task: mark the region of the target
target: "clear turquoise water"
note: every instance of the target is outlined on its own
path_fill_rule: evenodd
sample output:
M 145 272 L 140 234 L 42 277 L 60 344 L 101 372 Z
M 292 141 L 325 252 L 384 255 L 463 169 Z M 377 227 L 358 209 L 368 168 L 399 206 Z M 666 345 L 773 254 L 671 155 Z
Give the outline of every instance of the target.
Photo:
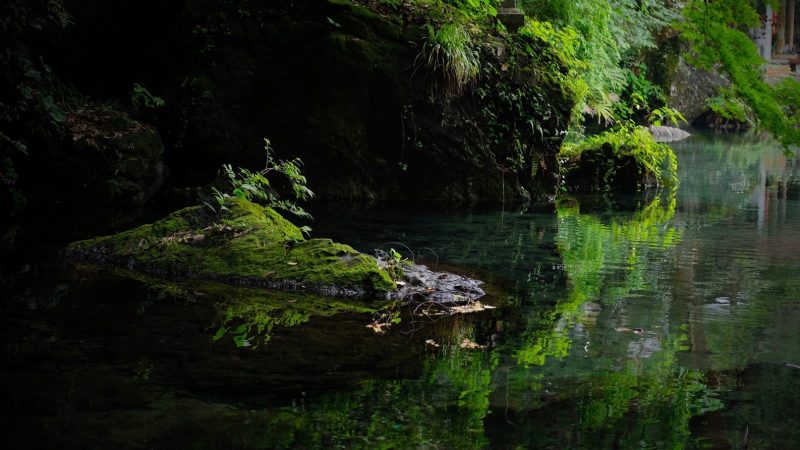
M 196 283 L 162 282 L 65 264 L 55 257 L 3 278 L 7 298 L 2 313 L 3 358 L 0 366 L 5 448 L 777 448 L 800 448 L 800 276 L 800 202 L 798 198 L 798 162 L 768 140 L 698 136 L 674 146 L 679 157 L 681 182 L 677 189 L 626 197 L 561 198 L 555 211 L 485 208 L 468 211 L 440 206 L 410 209 L 329 209 L 316 211 L 315 236 L 329 236 L 364 250 L 393 247 L 420 260 L 484 279 L 494 310 L 433 320 L 404 313 L 402 322 L 381 336 L 366 327 L 374 315 L 366 305 Z M 486 347 L 478 350 L 461 348 L 464 338 Z

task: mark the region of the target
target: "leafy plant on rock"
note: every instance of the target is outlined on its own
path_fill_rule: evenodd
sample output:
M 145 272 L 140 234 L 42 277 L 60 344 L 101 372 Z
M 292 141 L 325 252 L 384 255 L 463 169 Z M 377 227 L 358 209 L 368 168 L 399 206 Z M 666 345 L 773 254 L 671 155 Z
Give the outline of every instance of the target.
M 288 212 L 302 219 L 312 219 L 311 215 L 296 202 L 310 200 L 315 195 L 307 186 L 307 180 L 301 171 L 302 161 L 298 158 L 290 160 L 276 160 L 272 158 L 273 149 L 269 140 L 264 138 L 264 149 L 266 153 L 266 163 L 264 168 L 256 172 L 240 167 L 235 168 L 229 164 L 223 164 L 222 170 L 228 190 L 224 191 L 214 187 L 212 193 L 216 204 L 203 202 L 205 206 L 215 212 L 218 220 L 225 209 L 225 199 L 233 196 L 238 197 L 270 207 Z M 271 174 L 281 175 L 288 183 L 291 190 L 291 198 L 281 198 L 273 188 L 267 176 Z M 312 230 L 309 226 L 303 226 L 300 230 L 307 234 Z
M 476 81 L 480 73 L 480 55 L 473 42 L 470 32 L 464 25 L 456 23 L 449 23 L 440 26 L 438 29 L 429 24 L 427 28 L 427 35 L 421 51 L 417 58 L 417 64 L 422 63 L 430 74 L 444 78 L 447 93 L 452 95 L 461 93 L 470 85 Z

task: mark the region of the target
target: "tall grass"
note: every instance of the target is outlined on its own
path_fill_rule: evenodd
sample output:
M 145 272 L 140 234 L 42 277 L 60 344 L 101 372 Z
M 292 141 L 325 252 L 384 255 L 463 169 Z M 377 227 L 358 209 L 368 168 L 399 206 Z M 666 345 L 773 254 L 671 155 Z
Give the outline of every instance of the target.
M 443 24 L 437 29 L 430 25 L 428 27 L 428 34 L 422 50 L 417 59 L 422 61 L 426 67 L 428 73 L 440 76 L 444 79 L 446 92 L 451 95 L 457 95 L 463 93 L 465 89 L 476 81 L 480 72 L 480 56 L 469 31 L 463 24 Z

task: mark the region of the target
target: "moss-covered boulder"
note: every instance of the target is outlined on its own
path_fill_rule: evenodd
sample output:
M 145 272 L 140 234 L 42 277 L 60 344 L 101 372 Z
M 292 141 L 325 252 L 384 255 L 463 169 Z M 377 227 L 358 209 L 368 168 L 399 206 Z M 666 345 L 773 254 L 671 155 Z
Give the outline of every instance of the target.
M 219 218 L 209 208 L 191 207 L 180 210 L 159 221 L 111 236 L 76 242 L 65 248 L 65 254 L 74 259 L 117 266 L 158 275 L 210 279 L 240 285 L 264 287 L 288 291 L 307 291 L 335 297 L 366 297 L 385 298 L 396 286 L 385 270 L 379 269 L 376 259 L 360 253 L 346 245 L 336 243 L 328 239 L 304 239 L 300 230 L 273 210 L 241 199 L 227 200 L 227 210 Z
M 572 192 L 596 192 L 611 191 L 634 192 L 654 187 L 669 185 L 677 185 L 677 160 L 671 148 L 665 144 L 656 142 L 650 131 L 643 127 L 623 126 L 588 138 L 578 143 L 565 144 L 562 149 L 562 178 L 565 188 Z

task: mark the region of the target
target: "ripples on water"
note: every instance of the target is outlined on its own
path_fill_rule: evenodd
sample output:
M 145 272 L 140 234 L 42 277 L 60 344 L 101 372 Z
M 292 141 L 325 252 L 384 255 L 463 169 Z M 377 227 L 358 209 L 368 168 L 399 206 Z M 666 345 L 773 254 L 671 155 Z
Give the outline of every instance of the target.
M 360 249 L 409 247 L 417 258 L 484 279 L 494 311 L 429 322 L 405 314 L 392 331 L 380 337 L 365 327 L 373 315 L 369 305 L 196 283 L 167 282 L 70 266 L 53 259 L 5 277 L 8 296 L 3 312 L 2 395 L 7 448 L 335 448 L 690 448 L 701 447 L 800 448 L 800 411 L 795 405 L 800 386 L 800 217 L 797 163 L 772 142 L 698 136 L 675 146 L 681 164 L 679 189 L 633 197 L 560 199 L 555 213 L 506 210 L 334 210 L 317 212 L 315 234 L 348 242 Z M 464 338 L 488 347 L 480 351 L 460 348 Z

